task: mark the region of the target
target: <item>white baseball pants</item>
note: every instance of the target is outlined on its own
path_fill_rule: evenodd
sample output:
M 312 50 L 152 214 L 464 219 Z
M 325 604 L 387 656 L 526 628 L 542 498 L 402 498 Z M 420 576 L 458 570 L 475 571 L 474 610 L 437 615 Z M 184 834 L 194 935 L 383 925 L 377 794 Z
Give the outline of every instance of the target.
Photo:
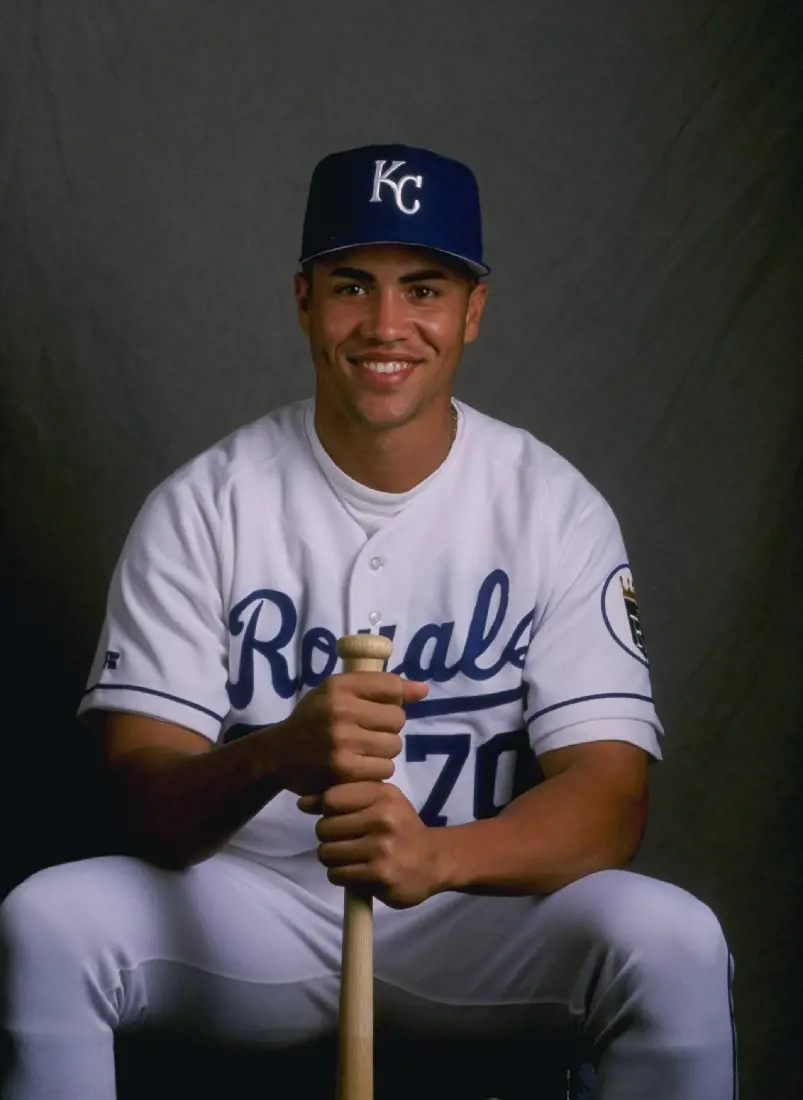
M 11 892 L 0 909 L 5 1027 L 14 1052 L 2 1095 L 5 1100 L 114 1100 L 114 1032 L 144 1024 L 188 1027 L 200 1035 L 276 1047 L 331 1033 L 336 1028 L 343 892 L 329 885 L 312 853 L 266 866 L 227 850 L 185 872 L 164 871 L 127 857 L 104 857 L 53 867 L 35 874 Z M 544 898 L 487 898 L 447 893 L 402 913 L 375 902 L 376 1021 L 413 1018 L 417 1027 L 443 1035 L 491 1033 L 520 1015 L 520 1026 L 560 1025 L 586 1037 L 598 1066 L 598 1097 L 611 1100 L 736 1100 L 737 1076 L 731 1001 L 733 962 L 717 918 L 702 902 L 675 886 L 628 871 L 596 872 Z

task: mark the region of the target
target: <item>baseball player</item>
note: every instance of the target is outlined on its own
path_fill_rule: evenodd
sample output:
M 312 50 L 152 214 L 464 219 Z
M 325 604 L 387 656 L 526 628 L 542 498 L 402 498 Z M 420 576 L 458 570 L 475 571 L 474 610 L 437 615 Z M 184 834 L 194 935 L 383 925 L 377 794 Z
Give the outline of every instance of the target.
M 127 853 L 45 869 L 15 888 L 3 905 L 5 1021 L 13 1052 L 5 1100 L 112 1100 L 115 1032 L 142 1026 L 186 1026 L 212 1038 L 277 1047 L 329 1034 L 337 1024 L 343 885 L 367 886 L 375 897 L 376 1023 L 411 1021 L 422 1032 L 469 1037 L 511 1027 L 562 1029 L 586 1041 L 597 1068 L 597 1096 L 615 1100 L 734 1100 L 737 1084 L 731 997 L 733 961 L 715 914 L 683 889 L 627 870 L 645 829 L 650 765 L 660 760 L 664 732 L 654 707 L 633 578 L 617 520 L 603 497 L 579 471 L 538 439 L 451 397 L 463 345 L 477 338 L 487 291 L 477 184 L 468 167 L 427 150 L 395 145 L 358 148 L 328 156 L 315 169 L 308 198 L 295 300 L 315 371 L 314 396 L 263 415 L 193 459 L 151 493 L 131 529 L 111 581 L 105 623 L 79 712 L 100 738 L 128 836 Z M 381 631 L 394 645 L 385 673 L 343 673 L 335 650 L 339 635 Z

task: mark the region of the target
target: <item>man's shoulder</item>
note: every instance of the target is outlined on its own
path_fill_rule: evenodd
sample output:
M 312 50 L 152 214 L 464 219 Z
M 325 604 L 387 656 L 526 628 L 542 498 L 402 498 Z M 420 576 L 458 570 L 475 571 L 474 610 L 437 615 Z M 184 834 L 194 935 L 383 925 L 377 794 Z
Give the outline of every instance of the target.
M 155 492 L 185 492 L 215 495 L 239 480 L 244 480 L 273 463 L 281 461 L 302 444 L 304 437 L 304 416 L 311 399 L 304 399 L 277 408 L 250 422 L 236 428 L 187 461 L 162 481 Z
M 512 424 L 467 405 L 461 405 L 469 421 L 476 445 L 471 449 L 521 493 L 531 497 L 546 494 L 554 503 L 561 497 L 572 500 L 576 503 L 601 500 L 601 494 L 588 476 L 569 459 L 529 429 Z
M 232 491 L 258 478 L 263 488 L 266 483 L 265 472 L 274 464 L 293 463 L 305 437 L 304 420 L 309 398 L 279 407 L 231 431 L 188 460 L 166 476 L 150 490 L 139 511 L 138 522 L 148 522 L 153 516 L 177 514 L 204 516 L 211 520 L 223 511 Z

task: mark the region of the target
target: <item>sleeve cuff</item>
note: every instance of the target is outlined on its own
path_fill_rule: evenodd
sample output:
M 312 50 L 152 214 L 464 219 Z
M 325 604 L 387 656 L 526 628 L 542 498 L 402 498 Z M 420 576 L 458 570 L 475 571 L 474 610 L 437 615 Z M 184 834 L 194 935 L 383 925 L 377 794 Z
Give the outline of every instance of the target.
M 663 735 L 663 728 L 657 715 L 652 697 L 646 684 L 647 692 L 601 692 L 571 697 L 536 710 L 525 718 L 531 743 L 534 747 L 539 746 L 561 730 L 577 725 L 599 721 L 638 722 L 653 726 L 659 738 Z
M 93 709 L 130 712 L 171 722 L 199 733 L 213 741 L 217 739 L 224 717 L 202 704 L 159 690 L 136 685 L 104 685 L 100 684 L 88 689 L 82 698 L 77 711 L 79 716 Z
M 557 749 L 590 742 L 606 740 L 625 741 L 643 749 L 656 761 L 662 761 L 663 757 L 658 734 L 655 727 L 650 722 L 633 719 L 616 719 L 610 718 L 584 721 L 552 731 L 533 741 L 533 750 L 539 755 Z

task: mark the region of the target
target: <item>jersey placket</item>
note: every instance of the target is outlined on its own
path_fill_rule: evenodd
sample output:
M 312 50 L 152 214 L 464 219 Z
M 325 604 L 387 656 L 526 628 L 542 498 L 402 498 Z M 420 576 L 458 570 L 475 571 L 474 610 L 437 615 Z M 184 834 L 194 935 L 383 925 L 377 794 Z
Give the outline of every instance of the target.
M 349 584 L 348 599 L 349 630 L 354 633 L 363 632 L 379 633 L 383 627 L 393 624 L 396 602 L 392 597 L 394 587 L 398 593 L 400 578 L 384 545 L 386 541 L 383 537 L 374 537 L 368 541 L 358 555 L 353 568 Z

